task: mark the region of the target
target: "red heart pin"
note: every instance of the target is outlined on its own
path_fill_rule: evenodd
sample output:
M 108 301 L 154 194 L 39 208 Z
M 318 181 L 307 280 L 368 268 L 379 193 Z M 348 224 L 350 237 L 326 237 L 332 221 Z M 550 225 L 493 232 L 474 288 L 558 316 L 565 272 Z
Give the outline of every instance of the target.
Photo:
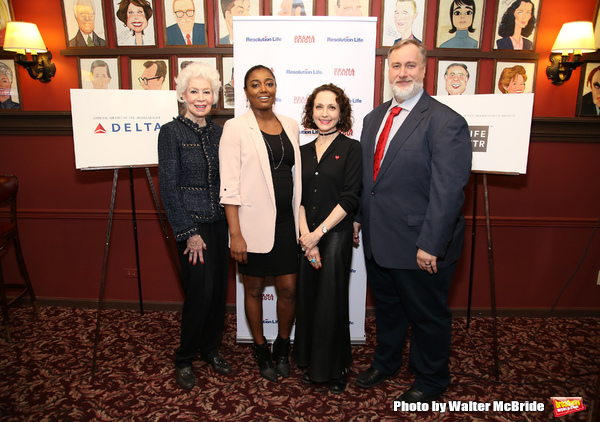
M 336 160 L 340 158 L 339 154 L 338 156 L 337 154 L 335 157 Z

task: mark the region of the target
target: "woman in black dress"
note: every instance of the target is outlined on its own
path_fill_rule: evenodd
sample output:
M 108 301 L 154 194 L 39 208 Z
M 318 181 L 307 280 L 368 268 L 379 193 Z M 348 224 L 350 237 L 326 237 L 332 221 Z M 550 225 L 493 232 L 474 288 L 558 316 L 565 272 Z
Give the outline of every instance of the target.
M 254 341 L 253 347 L 262 377 L 277 382 L 277 375 L 289 377 L 290 366 L 289 361 L 290 335 L 294 320 L 296 280 L 298 268 L 298 217 L 300 205 L 301 183 L 298 122 L 274 112 L 273 107 L 276 97 L 276 82 L 272 71 L 261 64 L 250 69 L 245 75 L 244 88 L 249 105 L 248 113 L 225 122 L 220 148 L 221 187 L 220 200 L 224 206 L 230 231 L 230 251 L 243 278 L 245 312 Z M 277 300 L 278 336 L 273 345 L 273 356 L 275 367 L 263 332 L 262 297 L 266 276 L 274 276 Z
M 352 113 L 350 101 L 342 89 L 332 84 L 317 87 L 307 100 L 302 125 L 308 129 L 318 129 L 319 135 L 315 140 L 301 147 L 303 192 L 300 213 L 300 243 L 306 254 L 301 259 L 297 295 L 297 309 L 294 354 L 299 367 L 309 367 L 303 377 L 305 383 L 328 381 L 330 392 L 338 394 L 346 389 L 346 371 L 352 362 L 349 325 L 349 281 L 353 241 L 353 217 L 358 207 L 362 174 L 362 156 L 360 143 L 339 132 L 350 131 L 352 124 Z

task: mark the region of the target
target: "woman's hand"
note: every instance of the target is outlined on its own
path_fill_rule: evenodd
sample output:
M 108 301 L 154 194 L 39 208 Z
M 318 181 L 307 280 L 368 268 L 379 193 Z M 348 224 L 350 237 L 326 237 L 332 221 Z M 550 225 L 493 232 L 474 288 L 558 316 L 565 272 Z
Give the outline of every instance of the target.
M 198 259 L 204 265 L 203 250 L 208 249 L 205 243 L 200 235 L 194 235 L 187 239 L 187 247 L 183 253 L 188 254 L 189 262 L 195 266 Z
M 241 235 L 230 235 L 230 252 L 231 256 L 235 261 L 239 263 L 246 264 L 247 262 L 247 245 L 243 236 Z
M 361 228 L 361 224 L 355 221 L 353 223 L 353 243 L 355 248 L 357 248 L 358 247 L 360 243 L 360 239 L 359 235 Z
M 300 236 L 299 241 L 303 251 L 305 251 L 305 256 L 308 256 L 308 251 L 315 247 L 320 240 L 322 234 L 319 234 L 316 230 Z
M 321 259 L 319 250 L 318 246 L 316 246 L 311 249 L 307 251 L 306 251 L 305 255 L 308 260 L 312 266 L 314 268 L 318 270 L 322 267 L 322 259 Z

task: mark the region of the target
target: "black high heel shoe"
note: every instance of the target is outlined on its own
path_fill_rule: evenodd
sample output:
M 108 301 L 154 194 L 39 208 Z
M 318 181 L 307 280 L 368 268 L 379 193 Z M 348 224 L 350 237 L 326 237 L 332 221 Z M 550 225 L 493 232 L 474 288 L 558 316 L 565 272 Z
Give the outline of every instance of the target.
M 341 394 L 345 391 L 347 384 L 346 371 L 345 369 L 339 378 L 337 378 L 329 380 L 328 384 L 330 392 L 334 394 Z
M 290 348 L 290 338 L 284 339 L 278 335 L 273 345 L 273 359 L 275 363 L 276 367 L 276 373 L 283 377 L 289 378 L 290 374 L 289 352 Z
M 263 336 L 263 344 L 254 343 L 252 347 L 254 355 L 257 360 L 261 376 L 268 380 L 273 382 L 277 382 L 277 373 L 274 367 L 270 352 L 268 343 Z

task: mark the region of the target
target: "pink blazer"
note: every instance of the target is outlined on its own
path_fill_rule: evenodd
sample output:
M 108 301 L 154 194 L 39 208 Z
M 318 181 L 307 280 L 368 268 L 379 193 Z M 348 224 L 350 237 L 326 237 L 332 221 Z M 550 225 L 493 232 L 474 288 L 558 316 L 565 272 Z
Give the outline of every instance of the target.
M 253 113 L 250 109 L 246 114 L 226 121 L 220 143 L 219 151 L 220 171 L 220 202 L 224 205 L 239 205 L 239 216 L 241 231 L 247 245 L 247 251 L 254 253 L 268 253 L 273 248 L 275 231 L 276 211 L 275 196 L 267 149 L 256 119 Z M 298 219 L 301 197 L 301 161 L 299 147 L 299 125 L 294 119 L 275 113 L 291 142 L 294 150 L 295 164 L 293 168 L 294 191 L 293 206 L 297 238 L 299 233 L 298 226 Z

